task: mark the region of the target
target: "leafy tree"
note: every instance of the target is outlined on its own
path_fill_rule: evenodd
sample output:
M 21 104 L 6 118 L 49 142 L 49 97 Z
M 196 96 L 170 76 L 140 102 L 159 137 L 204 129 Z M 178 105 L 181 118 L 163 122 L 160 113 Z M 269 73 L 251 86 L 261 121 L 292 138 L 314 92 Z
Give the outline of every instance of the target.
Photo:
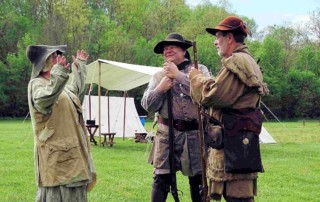
M 310 22 L 311 26 L 310 25 L 311 33 L 309 34 L 314 35 L 315 35 L 317 39 L 318 43 L 319 46 L 320 40 L 320 8 L 317 8 L 316 10 L 312 12 L 312 14 L 310 18 Z
M 316 77 L 320 77 L 320 53 L 319 49 L 316 45 L 312 44 L 308 45 L 307 45 L 299 49 L 297 53 L 296 61 L 295 65 L 297 69 L 302 70 L 309 70 L 314 73 Z
M 285 103 L 282 107 L 286 113 L 286 117 L 290 118 L 299 117 L 304 117 L 308 115 L 311 111 L 309 110 L 314 110 L 313 104 L 315 96 L 320 96 L 315 93 L 314 85 L 313 85 L 316 80 L 314 73 L 310 72 L 311 71 L 305 70 L 301 71 L 297 69 L 290 69 L 285 79 L 286 83 L 282 89 L 283 93 L 282 94 L 282 101 Z M 319 112 L 319 107 L 317 109 Z M 315 87 L 318 88 L 320 87 Z
M 18 44 L 18 52 L 15 54 L 8 54 L 7 59 L 8 63 L 4 72 L 3 71 L 5 77 L 1 76 L 2 82 L 0 82 L 4 85 L 0 85 L 1 92 L 0 97 L 0 111 L 2 112 L 2 116 L 10 116 L 14 117 L 19 116 L 24 116 L 28 113 L 27 92 L 27 86 L 30 78 L 31 70 L 31 66 L 25 52 L 27 45 L 33 42 L 30 35 L 26 34 L 21 40 Z

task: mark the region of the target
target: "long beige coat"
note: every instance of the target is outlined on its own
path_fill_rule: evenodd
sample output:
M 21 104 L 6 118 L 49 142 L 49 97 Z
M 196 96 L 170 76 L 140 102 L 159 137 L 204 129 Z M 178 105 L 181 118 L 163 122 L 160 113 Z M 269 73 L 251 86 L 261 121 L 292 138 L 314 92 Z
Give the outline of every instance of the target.
M 78 97 L 84 88 L 84 82 L 87 74 L 85 62 L 81 61 L 77 59 L 79 64 L 79 70 L 73 64 L 73 78 L 71 85 L 67 85 L 69 77 L 69 73 L 67 69 L 58 64 L 53 67 L 50 80 L 47 80 L 40 76 L 30 81 L 28 87 L 28 99 L 34 134 L 35 144 L 35 161 L 37 184 L 42 187 L 49 187 L 61 185 L 70 185 L 81 182 L 84 185 L 89 183 L 95 170 L 90 152 L 90 145 L 87 139 L 86 131 L 81 113 L 81 104 Z

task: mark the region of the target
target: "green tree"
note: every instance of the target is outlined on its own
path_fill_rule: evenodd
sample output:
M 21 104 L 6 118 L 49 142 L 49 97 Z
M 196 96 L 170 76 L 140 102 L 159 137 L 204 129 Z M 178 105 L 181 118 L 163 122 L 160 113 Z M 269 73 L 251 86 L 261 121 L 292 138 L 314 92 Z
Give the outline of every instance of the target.
M 20 41 L 18 44 L 18 52 L 14 54 L 8 54 L 6 61 L 8 61 L 6 65 L 3 70 L 3 63 L 0 67 L 4 75 L 0 76 L 1 81 L 0 90 L 1 88 L 0 101 L 0 109 L 2 116 L 10 116 L 14 117 L 19 116 L 23 116 L 27 115 L 28 110 L 27 93 L 27 88 L 30 77 L 31 71 L 31 65 L 27 57 L 25 51 L 27 46 L 33 42 L 29 34 L 26 34 Z
M 314 107 L 314 101 L 319 98 L 318 90 L 319 92 L 319 86 L 315 86 L 314 83 L 318 83 L 317 80 L 318 80 L 313 73 L 307 70 L 302 71 L 297 69 L 291 68 L 288 73 L 284 79 L 286 81 L 286 85 L 283 86 L 282 91 L 283 91 L 282 96 L 283 105 L 282 108 L 286 113 L 286 118 L 304 117 L 308 116 L 315 109 L 319 114 L 319 105 Z
M 309 44 L 311 45 L 307 45 L 299 49 L 297 53 L 296 61 L 295 65 L 297 69 L 302 70 L 309 70 L 314 73 L 316 77 L 320 77 L 320 53 L 319 48 L 318 46 L 314 44 Z

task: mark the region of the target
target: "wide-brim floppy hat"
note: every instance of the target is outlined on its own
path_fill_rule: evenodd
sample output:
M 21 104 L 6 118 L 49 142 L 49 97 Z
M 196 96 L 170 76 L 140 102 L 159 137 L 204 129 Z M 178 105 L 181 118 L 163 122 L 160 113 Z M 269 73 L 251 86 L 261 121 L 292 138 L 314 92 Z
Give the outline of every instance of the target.
M 159 42 L 154 48 L 154 52 L 157 54 L 163 54 L 164 46 L 169 45 L 175 45 L 180 47 L 184 49 L 187 49 L 191 47 L 192 46 L 192 42 L 185 39 L 180 34 L 176 33 L 170 33 L 165 39 L 165 40 Z
M 245 22 L 241 19 L 235 16 L 229 16 L 221 21 L 220 23 L 213 28 L 206 28 L 206 31 L 211 34 L 214 35 L 219 31 L 227 31 L 236 32 L 240 32 L 244 33 L 247 37 L 248 33 L 250 36 L 251 34 Z
M 29 45 L 27 48 L 26 53 L 28 58 L 32 64 L 32 70 L 31 79 L 36 78 L 43 69 L 45 65 L 46 61 L 49 56 L 55 52 L 57 52 L 57 54 L 61 54 L 65 52 L 66 52 L 67 46 L 67 45 L 50 46 L 46 45 Z

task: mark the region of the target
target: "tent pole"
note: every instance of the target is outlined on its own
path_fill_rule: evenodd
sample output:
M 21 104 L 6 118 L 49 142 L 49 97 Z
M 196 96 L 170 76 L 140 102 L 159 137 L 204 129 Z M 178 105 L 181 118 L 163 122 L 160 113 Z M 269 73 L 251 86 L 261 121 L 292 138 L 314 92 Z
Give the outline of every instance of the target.
M 126 114 L 126 97 L 127 93 L 128 92 L 124 91 L 124 117 L 123 132 L 123 141 L 125 138 L 125 128 Z
M 110 95 L 108 90 L 107 92 L 108 106 L 107 105 L 108 111 L 108 132 L 110 135 Z
M 99 107 L 98 105 L 99 111 L 98 109 L 99 115 L 98 114 L 99 118 L 99 144 L 101 147 L 101 62 L 99 62 L 99 83 L 98 90 L 98 94 L 99 100 L 98 98 L 99 105 L 98 103 Z
M 91 94 L 92 82 L 89 87 L 89 120 L 91 120 Z

